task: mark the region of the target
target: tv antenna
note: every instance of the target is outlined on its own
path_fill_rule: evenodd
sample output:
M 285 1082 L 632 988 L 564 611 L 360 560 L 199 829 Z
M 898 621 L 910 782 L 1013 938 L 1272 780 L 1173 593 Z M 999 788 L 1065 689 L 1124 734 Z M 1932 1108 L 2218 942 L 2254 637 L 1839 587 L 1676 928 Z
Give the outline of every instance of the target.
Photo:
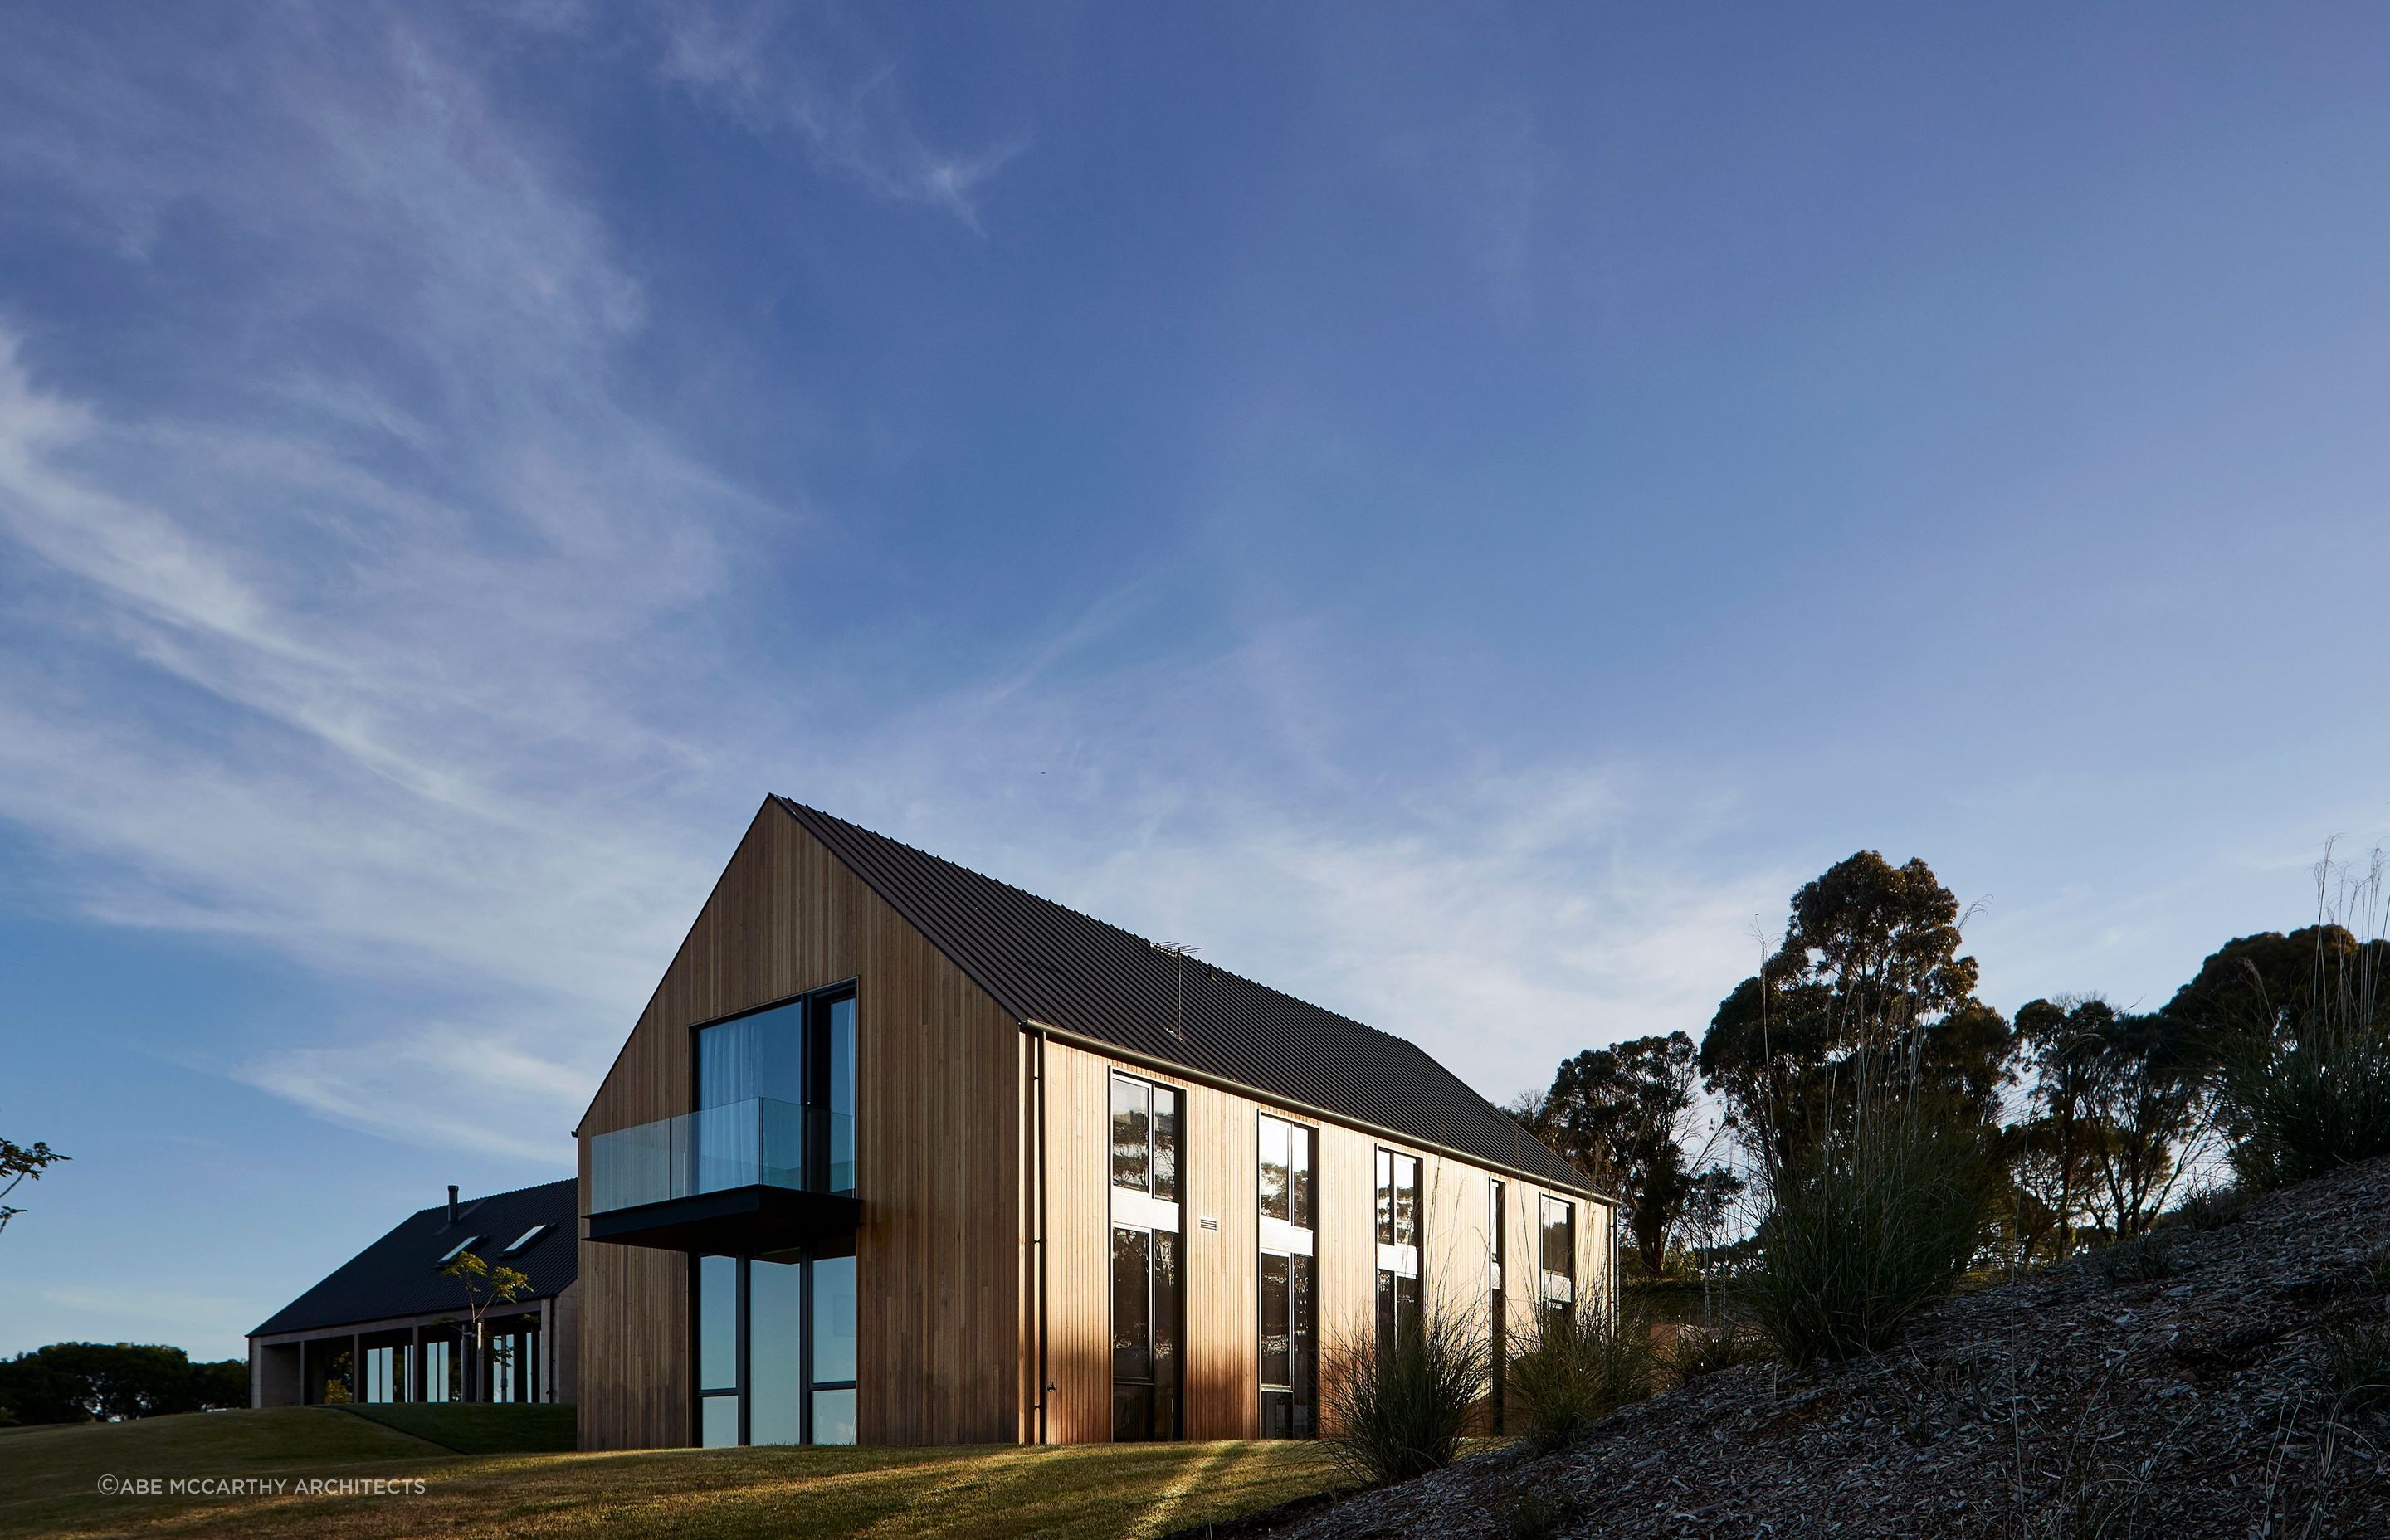
M 1150 941 L 1149 944 L 1152 949 L 1174 958 L 1175 986 L 1174 1017 L 1172 1030 L 1174 1038 L 1184 1044 L 1184 963 L 1201 949 L 1197 946 L 1175 943 Z

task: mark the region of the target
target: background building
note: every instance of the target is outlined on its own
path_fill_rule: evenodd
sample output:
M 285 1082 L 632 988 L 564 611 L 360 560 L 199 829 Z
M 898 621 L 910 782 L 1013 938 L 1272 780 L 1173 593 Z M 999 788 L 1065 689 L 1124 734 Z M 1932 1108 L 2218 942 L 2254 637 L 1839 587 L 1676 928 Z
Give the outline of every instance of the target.
M 572 1402 L 578 1374 L 576 1184 L 571 1179 L 463 1201 L 450 1187 L 448 1202 L 417 1212 L 261 1325 L 249 1337 L 252 1406 L 317 1404 L 332 1398 L 368 1402 L 452 1401 Z M 467 1316 L 464 1282 L 440 1269 L 464 1251 L 525 1274 L 532 1282 L 523 1299 L 488 1310 L 478 1352 L 459 1325 Z

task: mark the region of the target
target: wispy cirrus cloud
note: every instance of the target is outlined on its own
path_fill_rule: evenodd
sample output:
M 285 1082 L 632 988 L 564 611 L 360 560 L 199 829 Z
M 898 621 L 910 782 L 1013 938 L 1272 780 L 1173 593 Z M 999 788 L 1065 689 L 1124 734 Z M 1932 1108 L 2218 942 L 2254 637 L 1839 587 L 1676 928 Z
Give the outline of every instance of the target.
M 660 417 L 632 361 L 657 316 L 572 156 L 510 115 L 461 41 L 395 13 L 349 24 L 314 15 L 273 44 L 130 94 L 109 91 L 106 57 L 75 39 L 0 69 L 35 95 L 0 122 L 58 225 L 107 242 L 149 283 L 205 288 L 167 304 L 189 339 L 143 341 L 141 376 L 78 371 L 64 336 L 0 316 L 0 815 L 58 853 L 57 900 L 102 923 L 208 935 L 365 985 L 352 1011 L 261 1054 L 195 1043 L 188 1054 L 323 1116 L 404 1141 L 551 1160 L 755 802 L 783 789 L 1421 1040 L 1497 1096 L 1544 1078 L 1567 1046 L 1704 1019 L 1749 905 L 1785 883 L 1719 864 L 1700 819 L 1655 835 L 1649 793 L 1629 774 L 1426 764 L 1390 781 L 1343 733 L 1349 679 L 1332 630 L 1291 614 L 1220 641 L 1133 657 L 1112 648 L 1148 600 L 1139 584 L 1028 617 L 1012 641 L 925 669 L 926 687 L 886 698 L 861 663 L 753 647 L 745 631 L 788 602 L 771 574 L 807 571 L 840 517 L 790 485 L 753 492 Z M 776 43 L 684 23 L 663 72 L 798 134 L 871 191 L 971 213 L 983 173 L 920 151 L 880 83 L 792 106 L 775 93 Z M 858 628 L 836 638 L 864 660 L 893 644 Z
M 663 16 L 658 71 L 661 77 L 760 135 L 791 134 L 803 142 L 815 164 L 892 201 L 935 207 L 977 231 L 982 190 L 1028 143 L 1026 135 L 1012 135 L 972 149 L 933 148 L 902 103 L 896 65 L 886 61 L 849 64 L 826 31 L 809 36 L 793 14 L 780 6 L 678 8 Z

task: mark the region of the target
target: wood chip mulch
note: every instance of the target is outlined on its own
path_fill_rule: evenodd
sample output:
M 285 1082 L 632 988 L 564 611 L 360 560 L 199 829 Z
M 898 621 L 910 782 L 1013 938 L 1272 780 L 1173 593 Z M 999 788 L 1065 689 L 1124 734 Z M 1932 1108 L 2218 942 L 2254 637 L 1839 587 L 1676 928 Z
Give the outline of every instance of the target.
M 2213 1229 L 2172 1229 L 2167 1277 L 2110 1284 L 2092 1256 L 1943 1303 L 1882 1354 L 1801 1374 L 1763 1363 L 1717 1373 L 1607 1418 L 1578 1445 L 1540 1458 L 1515 1445 L 1421 1480 L 1356 1497 L 1277 1528 L 1281 1540 L 1505 1540 L 1534 1536 L 1635 1537 L 1638 1540 L 2390 1540 L 2390 1410 L 2345 1407 L 2325 1353 L 2327 1328 L 2386 1310 L 2373 1258 L 2390 1244 L 2390 1161 L 2371 1161 L 2266 1198 Z

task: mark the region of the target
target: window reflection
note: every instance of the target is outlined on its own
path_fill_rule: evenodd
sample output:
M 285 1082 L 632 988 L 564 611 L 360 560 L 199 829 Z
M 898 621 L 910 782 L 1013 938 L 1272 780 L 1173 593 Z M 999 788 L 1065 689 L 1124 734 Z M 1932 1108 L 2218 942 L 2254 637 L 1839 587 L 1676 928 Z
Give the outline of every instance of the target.
M 1292 1129 L 1281 1120 L 1264 1115 L 1259 1118 L 1259 1205 L 1262 1217 L 1290 1221 L 1291 1213 L 1288 1148 Z
M 1290 1256 L 1265 1252 L 1260 1259 L 1260 1374 L 1264 1386 L 1290 1386 L 1292 1377 L 1292 1341 Z
M 1544 1272 L 1557 1278 L 1574 1281 L 1574 1206 L 1568 1202 L 1546 1197 L 1542 1204 L 1542 1267 Z
M 1156 1199 L 1176 1202 L 1178 1196 L 1177 1163 L 1178 1127 L 1177 1094 L 1170 1088 L 1156 1085 L 1151 1087 L 1153 1144 L 1152 1165 L 1152 1194 Z
M 745 1385 L 748 1401 L 748 1442 L 756 1444 L 797 1444 L 803 1442 L 803 1411 L 806 1390 L 802 1354 L 803 1339 L 803 1269 L 801 1264 L 774 1262 L 757 1258 L 748 1262 L 748 1344 Z
M 816 1392 L 813 1402 L 815 1444 L 826 1445 L 850 1445 L 856 1443 L 855 1390 L 848 1388 Z
M 1124 1077 L 1115 1076 L 1111 1081 L 1112 1185 L 1146 1190 L 1150 1182 L 1150 1149 L 1149 1085 Z
M 1150 1380 L 1152 1372 L 1150 1343 L 1150 1244 L 1152 1232 L 1140 1228 L 1115 1226 L 1112 1232 L 1112 1317 L 1113 1367 L 1115 1380 Z
M 824 1258 L 814 1264 L 814 1381 L 818 1384 L 854 1380 L 855 1375 L 856 1291 L 854 1257 Z
M 700 1258 L 698 1339 L 700 1390 L 704 1391 L 735 1391 L 738 1387 L 737 1298 L 739 1260 L 730 1256 L 710 1255 Z

